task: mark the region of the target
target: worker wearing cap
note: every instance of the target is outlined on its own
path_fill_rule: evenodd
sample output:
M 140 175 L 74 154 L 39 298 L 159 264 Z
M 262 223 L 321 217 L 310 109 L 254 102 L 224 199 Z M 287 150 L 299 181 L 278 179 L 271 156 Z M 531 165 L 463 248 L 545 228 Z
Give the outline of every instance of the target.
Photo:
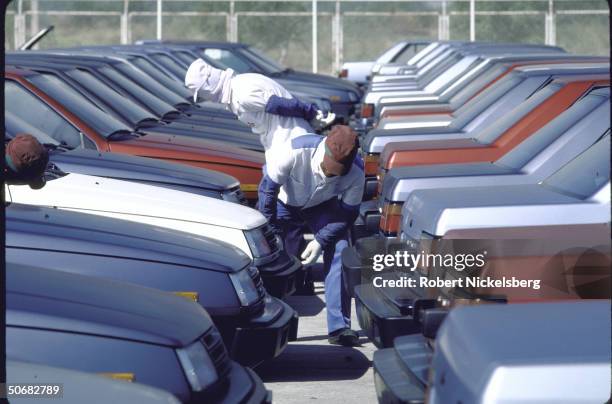
M 49 159 L 48 153 L 45 147 L 39 143 L 37 139 L 31 135 L 27 134 L 17 134 L 5 147 L 5 165 L 4 170 L 5 180 L 6 184 L 22 185 L 28 184 L 32 189 L 41 189 L 45 184 L 44 175 Z
M 341 252 L 348 244 L 347 231 L 358 215 L 364 184 L 363 160 L 357 155 L 358 139 L 354 131 L 347 126 L 333 126 L 327 137 L 310 134 L 291 139 L 273 161 L 268 161 L 265 168 L 265 174 L 261 184 L 259 206 L 260 210 L 282 237 L 286 249 L 290 254 L 297 255 L 303 236 L 304 223 L 312 232 L 315 238 L 308 243 L 301 257 L 304 265 L 313 264 L 322 252 L 326 275 L 325 290 L 329 339 L 330 343 L 352 346 L 358 344 L 358 336 L 350 327 L 350 297 L 345 289 L 341 269 Z
M 335 114 L 326 114 L 318 109 L 315 104 L 306 104 L 293 97 L 285 88 L 275 81 L 261 74 L 251 73 L 240 74 L 236 75 L 232 69 L 221 70 L 213 67 L 201 59 L 197 59 L 189 66 L 185 78 L 185 85 L 194 91 L 194 103 L 200 94 L 213 102 L 224 104 L 228 108 L 237 116 L 240 121 L 248 125 L 254 133 L 259 135 L 265 150 L 267 161 L 269 156 L 269 151 L 273 146 L 281 144 L 291 138 L 314 132 L 311 124 L 317 127 L 327 126 L 335 118 Z

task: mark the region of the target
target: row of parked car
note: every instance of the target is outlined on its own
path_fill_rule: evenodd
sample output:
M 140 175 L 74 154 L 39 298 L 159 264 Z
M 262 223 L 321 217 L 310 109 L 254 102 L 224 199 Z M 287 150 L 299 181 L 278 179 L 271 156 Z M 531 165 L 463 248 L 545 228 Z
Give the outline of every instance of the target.
M 6 206 L 7 326 L 8 381 L 42 380 L 50 374 L 67 375 L 64 398 L 77 402 L 189 402 L 270 403 L 271 395 L 251 368 L 280 354 L 297 335 L 298 314 L 282 300 L 294 292 L 302 271 L 300 260 L 284 251 L 282 243 L 259 212 L 253 208 L 264 159 L 260 140 L 229 112 L 204 100 L 194 103 L 192 94 L 182 83 L 189 63 L 200 57 L 216 67 L 234 69 L 237 73 L 258 72 L 275 78 L 299 98 L 335 112 L 341 121 L 348 121 L 362 96 L 358 86 L 335 78 L 298 72 L 283 68 L 246 44 L 203 43 L 152 43 L 124 46 L 103 46 L 6 53 L 5 78 L 5 142 L 22 132 L 32 134 L 51 151 L 44 188 L 9 184 L 3 189 Z M 96 374 L 136 383 L 110 382 Z
M 358 221 L 353 228 L 354 245 L 342 251 L 343 273 L 355 298 L 360 327 L 379 349 L 374 356 L 375 383 L 380 403 L 605 402 L 610 396 L 610 199 L 610 67 L 608 58 L 568 54 L 562 49 L 552 46 L 451 42 L 403 42 L 388 50 L 377 62 L 370 62 L 361 108 L 354 126 L 360 131 L 362 156 L 365 162 L 366 189 Z M 416 254 L 485 254 L 485 265 L 457 269 L 437 261 L 422 261 L 411 268 L 394 261 L 382 271 L 373 271 L 374 257 L 381 254 L 399 254 L 406 251 Z M 467 283 L 479 277 L 502 282 L 514 278 L 520 281 L 538 280 L 540 286 L 516 288 Z M 350 78 L 364 64 L 349 64 L 341 75 Z

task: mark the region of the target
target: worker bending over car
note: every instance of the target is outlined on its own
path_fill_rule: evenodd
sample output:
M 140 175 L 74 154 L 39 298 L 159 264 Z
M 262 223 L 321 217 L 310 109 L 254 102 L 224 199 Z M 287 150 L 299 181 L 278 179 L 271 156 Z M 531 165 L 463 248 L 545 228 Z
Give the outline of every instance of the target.
M 328 332 L 330 343 L 351 346 L 358 345 L 358 334 L 350 328 L 351 299 L 342 280 L 341 252 L 348 244 L 348 230 L 357 217 L 364 187 L 364 177 L 363 162 L 357 154 L 359 144 L 356 133 L 347 126 L 338 125 L 333 127 L 327 137 L 311 134 L 293 138 L 277 149 L 273 159 L 268 159 L 264 171 L 264 177 L 260 185 L 259 209 L 284 240 L 285 248 L 290 254 L 298 255 L 305 224 L 314 235 L 314 239 L 308 243 L 301 257 L 305 266 L 315 263 L 319 255 L 323 253 Z
M 185 78 L 185 85 L 194 91 L 194 101 L 197 101 L 198 93 L 210 101 L 223 104 L 231 110 L 238 118 L 242 122 L 248 125 L 254 133 L 259 135 L 265 150 L 267 161 L 269 152 L 273 146 L 281 144 L 291 138 L 313 132 L 313 126 L 318 129 L 327 126 L 335 119 L 335 115 L 331 113 L 326 114 L 314 104 L 306 104 L 293 97 L 285 88 L 275 81 L 263 75 L 254 73 L 236 74 L 229 68 L 225 70 L 216 69 L 201 59 L 197 59 L 189 66 Z

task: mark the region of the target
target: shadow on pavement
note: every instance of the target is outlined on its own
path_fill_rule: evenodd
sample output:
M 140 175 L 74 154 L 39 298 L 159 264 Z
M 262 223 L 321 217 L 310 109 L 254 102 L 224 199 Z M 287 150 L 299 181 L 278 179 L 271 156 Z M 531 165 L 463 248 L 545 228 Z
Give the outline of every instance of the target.
M 269 362 L 263 364 L 255 369 L 256 373 L 261 377 L 264 382 L 295 382 L 314 381 L 347 380 L 357 379 L 364 375 L 371 366 L 371 361 L 361 352 L 357 349 L 330 345 L 308 345 L 291 343 L 280 356 Z
M 300 317 L 315 316 L 319 314 L 325 307 L 324 301 L 317 295 L 313 296 L 290 296 L 285 298 L 285 302 L 297 311 Z

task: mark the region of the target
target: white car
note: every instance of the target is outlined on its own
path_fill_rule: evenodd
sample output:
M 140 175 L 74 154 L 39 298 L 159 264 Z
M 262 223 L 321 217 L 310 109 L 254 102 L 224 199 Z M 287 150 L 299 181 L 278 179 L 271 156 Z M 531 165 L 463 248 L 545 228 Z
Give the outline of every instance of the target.
M 293 291 L 296 272 L 301 268 L 300 262 L 294 256 L 288 256 L 282 248 L 282 243 L 259 211 L 243 205 L 181 191 L 139 183 L 73 173 L 48 172 L 46 185 L 41 189 L 35 190 L 26 185 L 7 185 L 5 194 L 7 201 L 32 205 L 45 206 L 143 223 L 177 230 L 226 242 L 235 246 L 251 257 L 261 273 L 267 290 L 274 296 L 282 298 Z

